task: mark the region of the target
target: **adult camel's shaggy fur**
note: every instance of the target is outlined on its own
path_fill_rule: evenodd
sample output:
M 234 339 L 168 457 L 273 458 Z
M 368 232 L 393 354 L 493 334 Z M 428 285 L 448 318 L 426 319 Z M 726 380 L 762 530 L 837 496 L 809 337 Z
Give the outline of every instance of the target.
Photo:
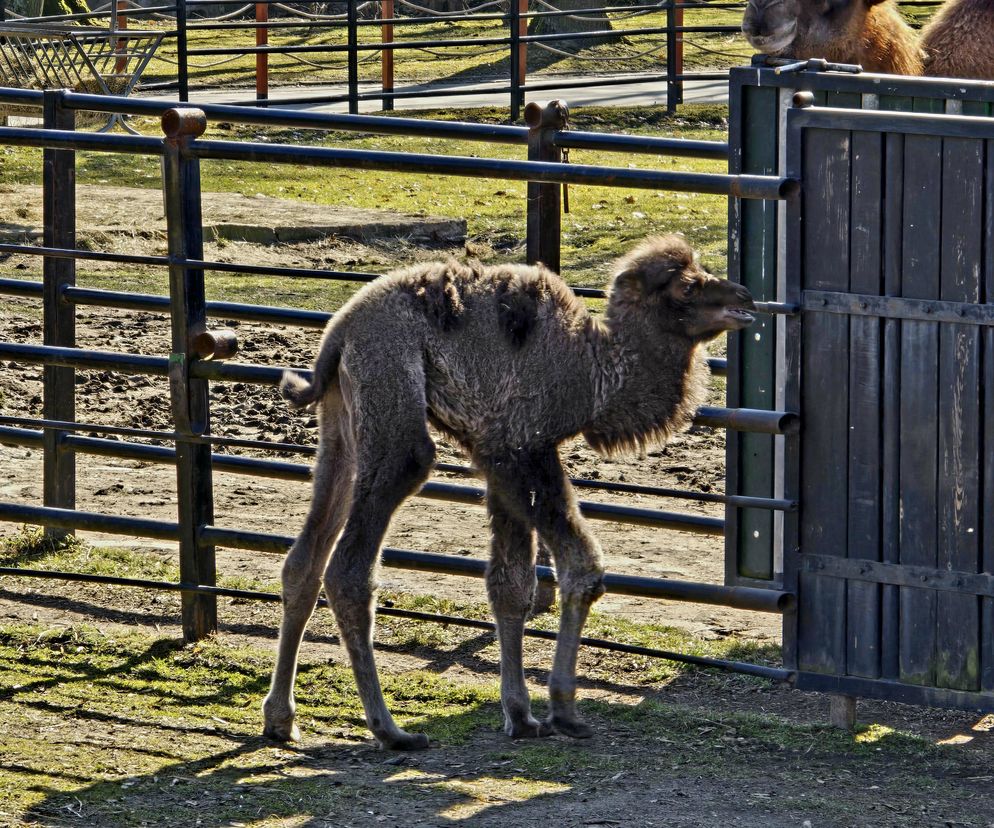
M 742 30 L 753 47 L 765 54 L 803 59 L 820 58 L 833 62 L 861 65 L 867 72 L 909 75 L 922 75 L 924 56 L 915 33 L 902 18 L 893 0 L 749 0 L 743 19 Z
M 994 80 L 994 0 L 948 0 L 922 31 L 922 46 L 925 53 L 925 74 L 931 76 L 988 80 Z
M 383 746 L 396 749 L 424 748 L 426 736 L 404 732 L 395 724 L 382 698 L 373 656 L 374 572 L 382 539 L 394 510 L 426 480 L 436 455 L 427 422 L 458 440 L 485 478 L 492 533 L 487 590 L 497 622 L 501 653 L 501 695 L 507 733 L 513 737 L 542 736 L 554 731 L 576 737 L 591 735 L 575 711 L 575 672 L 578 644 L 590 605 L 603 592 L 600 548 L 584 523 L 557 452 L 558 444 L 580 432 L 597 451 L 612 453 L 661 440 L 688 423 L 702 397 L 706 372 L 699 346 L 723 332 L 748 326 L 754 306 L 748 290 L 709 275 L 695 263 L 692 248 L 678 235 L 648 239 L 618 263 L 604 320 L 594 319 L 561 279 L 543 267 L 462 265 L 452 261 L 408 267 L 366 286 L 338 313 L 325 331 L 311 384 L 288 372 L 281 390 L 294 406 L 319 405 L 320 437 L 311 508 L 302 531 L 287 557 L 282 574 L 284 611 L 277 664 L 264 708 L 266 734 L 279 740 L 295 739 L 293 688 L 299 645 L 323 581 L 350 657 L 369 728 Z M 544 723 L 532 717 L 522 664 L 522 633 L 535 589 L 536 533 L 555 555 L 562 615 L 549 686 L 550 714 Z

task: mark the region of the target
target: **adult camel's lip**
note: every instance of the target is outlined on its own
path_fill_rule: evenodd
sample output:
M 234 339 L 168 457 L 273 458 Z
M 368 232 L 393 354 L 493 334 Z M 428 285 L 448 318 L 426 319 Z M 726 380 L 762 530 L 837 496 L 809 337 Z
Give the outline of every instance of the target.
M 792 21 L 788 26 L 768 35 L 762 35 L 746 33 L 747 39 L 752 46 L 764 54 L 771 54 L 780 51 L 790 45 L 793 40 L 796 30 L 796 22 Z

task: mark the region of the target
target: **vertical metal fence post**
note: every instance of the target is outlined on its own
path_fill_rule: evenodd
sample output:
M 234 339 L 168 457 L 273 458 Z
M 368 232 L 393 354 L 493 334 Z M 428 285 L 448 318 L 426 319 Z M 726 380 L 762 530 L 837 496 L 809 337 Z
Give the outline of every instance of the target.
M 358 11 L 357 0 L 348 0 L 347 9 L 347 34 L 348 46 L 347 53 L 348 75 L 348 104 L 349 114 L 358 114 Z
M 75 151 L 46 149 L 43 154 L 43 242 L 46 247 L 75 249 Z M 75 347 L 75 305 L 62 300 L 63 287 L 75 285 L 75 260 L 45 257 L 43 264 L 43 341 L 46 346 Z M 43 477 L 44 506 L 75 509 L 75 454 L 62 445 L 64 432 L 46 429 L 43 433 L 44 462 Z M 43 372 L 43 416 L 47 419 L 75 421 L 75 372 L 74 368 L 45 365 Z M 44 127 L 48 129 L 75 130 L 75 112 L 62 106 L 64 90 L 44 91 L 43 104 Z M 49 537 L 60 538 L 72 534 L 71 530 L 49 528 L 46 533 Z
M 187 31 L 187 11 L 186 0 L 176 0 L 177 51 L 178 93 L 180 101 L 187 102 L 189 97 L 188 56 Z
M 391 47 L 381 51 L 381 90 L 385 93 L 394 91 L 394 51 Z M 394 0 L 381 0 L 381 20 L 393 20 L 395 12 Z M 385 44 L 394 42 L 394 27 L 392 23 L 382 23 L 381 28 L 381 42 Z M 393 98 L 384 96 L 381 100 L 382 109 L 386 111 L 395 109 Z
M 555 272 L 560 272 L 560 238 L 561 184 L 529 182 L 527 186 L 527 231 L 526 254 L 528 263 L 542 263 Z M 556 100 L 543 105 L 536 102 L 529 103 L 524 110 L 525 121 L 529 128 L 528 147 L 528 161 L 558 162 L 562 160 L 562 151 L 554 142 L 553 136 L 556 132 L 565 128 L 568 118 L 568 107 L 564 101 Z
M 508 8 L 509 39 L 510 95 L 510 121 L 515 122 L 520 118 L 521 99 L 519 82 L 520 72 L 520 9 L 518 0 L 510 0 Z
M 163 185 L 167 224 L 168 253 L 173 263 L 169 267 L 172 350 L 169 362 L 170 395 L 176 431 L 180 434 L 197 435 L 209 432 L 209 391 L 207 381 L 190 378 L 190 364 L 194 355 L 193 339 L 206 330 L 206 308 L 203 270 L 186 267 L 183 260 L 203 257 L 200 175 L 199 159 L 188 154 L 189 143 L 204 133 L 207 119 L 202 111 L 194 108 L 170 109 L 162 118 L 164 140 Z M 216 585 L 215 548 L 200 543 L 199 536 L 202 527 L 213 522 L 212 470 L 210 445 L 178 440 L 176 446 L 178 517 L 180 532 L 180 574 L 182 582 L 203 585 Z M 182 597 L 182 618 L 184 637 L 187 641 L 197 640 L 217 630 L 216 596 L 183 592 Z
M 264 105 L 269 96 L 269 53 L 259 51 L 256 55 L 256 74 L 255 81 L 257 105 Z M 257 23 L 267 23 L 269 19 L 269 2 L 260 2 L 255 4 L 255 18 Z M 256 46 L 263 47 L 268 45 L 268 26 L 256 26 Z
M 676 0 L 669 0 L 666 9 L 666 89 L 667 111 L 671 113 L 675 112 L 678 102 L 679 93 L 677 87 L 678 81 L 677 74 L 678 54 L 676 29 L 677 25 Z
M 682 77 L 684 70 L 684 38 L 682 30 L 675 33 L 676 48 L 674 58 L 674 105 L 680 105 L 684 103 L 684 82 Z M 676 5 L 674 9 L 674 24 L 676 29 L 681 29 L 684 25 L 684 9 L 682 3 L 686 0 L 675 0 Z

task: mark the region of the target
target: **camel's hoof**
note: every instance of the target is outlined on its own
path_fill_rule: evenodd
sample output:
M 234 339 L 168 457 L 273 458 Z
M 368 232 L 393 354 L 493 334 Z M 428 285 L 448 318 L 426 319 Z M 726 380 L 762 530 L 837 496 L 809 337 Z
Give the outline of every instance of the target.
M 295 742 L 300 741 L 301 737 L 299 729 L 293 722 L 282 725 L 266 725 L 263 732 L 264 737 L 279 742 Z
M 544 738 L 553 734 L 553 728 L 546 722 L 539 721 L 529 716 L 526 720 L 515 722 L 507 721 L 505 724 L 505 732 L 510 738 L 515 739 Z
M 563 735 L 578 739 L 584 739 L 591 738 L 594 734 L 594 730 L 588 725 L 579 719 L 556 716 L 552 715 L 547 721 L 548 725 L 556 732 Z
M 377 737 L 377 740 L 382 748 L 390 750 L 405 751 L 423 750 L 429 747 L 429 738 L 424 734 L 400 731 L 397 735 L 386 738 Z

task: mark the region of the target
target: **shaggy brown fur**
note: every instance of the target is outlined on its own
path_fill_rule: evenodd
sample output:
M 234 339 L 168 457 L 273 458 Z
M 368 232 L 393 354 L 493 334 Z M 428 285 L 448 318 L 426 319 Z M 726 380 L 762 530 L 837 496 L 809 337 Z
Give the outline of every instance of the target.
M 904 21 L 892 0 L 749 0 L 741 28 L 752 46 L 762 53 L 801 59 L 822 58 L 832 62 L 860 64 L 866 72 L 911 75 L 921 75 L 923 65 L 923 54 L 914 32 Z
M 988 80 L 994 80 L 994 0 L 949 0 L 923 29 L 921 42 L 925 54 L 924 73 L 931 76 Z
M 542 267 L 461 265 L 451 261 L 406 268 L 366 286 L 337 314 L 325 332 L 311 382 L 290 373 L 284 379 L 283 393 L 296 406 L 319 403 L 321 437 L 310 514 L 282 569 L 284 612 L 276 670 L 264 707 L 266 735 L 279 739 L 295 738 L 293 684 L 299 643 L 323 581 L 348 651 L 370 729 L 382 745 L 400 750 L 426 747 L 426 738 L 398 729 L 383 701 L 371 648 L 376 568 L 381 541 L 395 508 L 426 481 L 436 452 L 425 421 L 456 438 L 487 480 L 487 502 L 492 531 L 487 590 L 496 619 L 501 650 L 501 695 L 507 733 L 517 738 L 557 732 L 577 737 L 591 735 L 575 712 L 576 652 L 590 605 L 603 591 L 599 545 L 585 526 L 556 448 L 579 432 L 599 451 L 627 450 L 663 438 L 688 423 L 703 394 L 705 373 L 700 345 L 723 332 L 750 324 L 754 307 L 748 291 L 702 271 L 684 239 L 668 235 L 647 240 L 618 264 L 603 322 L 593 318 L 561 279 Z M 522 632 L 535 590 L 536 538 L 554 553 L 562 612 L 549 688 L 551 713 L 545 723 L 532 718 L 522 663 Z

